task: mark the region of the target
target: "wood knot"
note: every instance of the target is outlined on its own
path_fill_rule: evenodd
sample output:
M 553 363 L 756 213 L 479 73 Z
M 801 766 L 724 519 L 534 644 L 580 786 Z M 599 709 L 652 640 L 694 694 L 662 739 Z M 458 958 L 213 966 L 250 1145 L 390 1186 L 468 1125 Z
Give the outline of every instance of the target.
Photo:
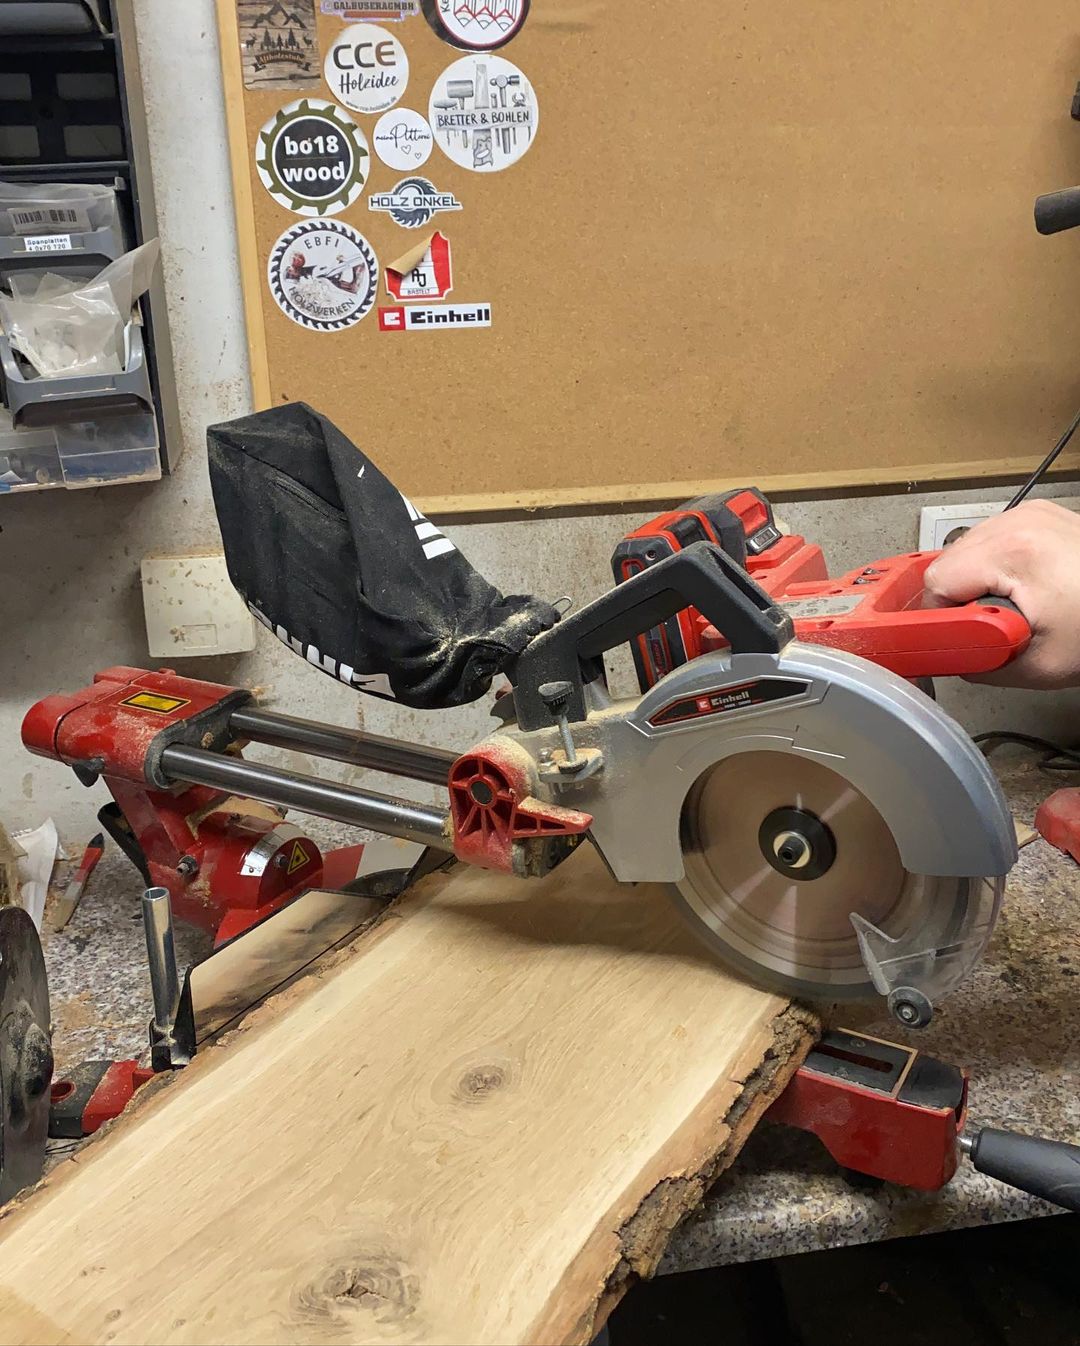
M 505 1064 L 489 1063 L 470 1067 L 460 1077 L 454 1089 L 454 1095 L 460 1101 L 470 1103 L 481 1103 L 503 1088 L 507 1081 L 509 1072 Z
M 343 1260 L 331 1266 L 294 1292 L 294 1304 L 298 1313 L 321 1320 L 331 1319 L 343 1324 L 354 1322 L 359 1314 L 371 1315 L 377 1323 L 388 1325 L 403 1322 L 415 1314 L 420 1298 L 420 1280 L 399 1260 L 391 1256 L 375 1254 Z

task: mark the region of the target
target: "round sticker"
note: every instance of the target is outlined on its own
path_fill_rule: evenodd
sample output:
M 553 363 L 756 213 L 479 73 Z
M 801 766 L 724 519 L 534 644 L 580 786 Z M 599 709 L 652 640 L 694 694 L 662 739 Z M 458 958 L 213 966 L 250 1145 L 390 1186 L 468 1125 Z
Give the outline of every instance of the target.
M 375 151 L 380 159 L 391 168 L 402 170 L 414 169 L 424 164 L 432 153 L 433 139 L 428 122 L 420 113 L 407 108 L 395 108 L 383 115 L 375 125 L 372 138 Z
M 494 50 L 511 41 L 521 29 L 529 13 L 530 0 L 422 0 L 423 11 L 429 24 L 438 36 L 451 45 L 464 50 Z
M 495 172 L 507 168 L 525 154 L 534 140 L 540 119 L 535 93 L 527 77 L 512 63 L 498 56 L 466 56 L 449 66 L 436 82 L 430 98 L 429 121 L 439 147 L 458 165 L 477 172 Z
M 299 99 L 283 107 L 261 128 L 256 151 L 257 174 L 272 197 L 287 208 L 303 216 L 323 216 L 336 214 L 352 204 L 362 192 L 368 176 L 370 155 L 366 139 L 354 122 L 334 104 L 323 100 Z
M 409 78 L 409 60 L 399 39 L 385 28 L 372 24 L 353 24 L 343 30 L 328 51 L 324 63 L 324 77 L 331 91 L 339 101 L 352 110 L 370 114 L 380 113 L 394 106 L 404 94 Z
M 278 238 L 271 252 L 268 265 L 269 286 L 279 307 L 294 322 L 316 331 L 337 331 L 353 326 L 369 312 L 377 296 L 379 272 L 377 259 L 369 243 L 357 230 L 342 221 L 327 219 L 294 224 Z

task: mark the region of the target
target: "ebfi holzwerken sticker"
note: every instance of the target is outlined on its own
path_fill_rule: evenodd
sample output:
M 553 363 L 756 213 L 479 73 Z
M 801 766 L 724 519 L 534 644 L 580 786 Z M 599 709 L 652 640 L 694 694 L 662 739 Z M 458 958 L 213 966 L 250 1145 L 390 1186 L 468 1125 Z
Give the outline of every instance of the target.
M 534 88 L 520 69 L 500 56 L 467 56 L 450 65 L 436 81 L 429 103 L 429 121 L 439 147 L 458 165 L 476 172 L 495 172 L 505 169 L 521 158 L 529 149 L 538 129 L 539 113 Z
M 378 114 L 394 106 L 405 93 L 409 76 L 409 60 L 403 45 L 392 32 L 375 24 L 352 24 L 343 29 L 328 51 L 324 63 L 324 76 L 330 91 L 337 100 L 354 111 L 367 114 Z
M 282 234 L 273 247 L 268 264 L 268 281 L 275 299 L 282 311 L 294 322 L 315 331 L 339 331 L 352 326 L 365 317 L 375 301 L 379 279 L 377 258 L 368 241 L 356 230 L 341 220 L 327 219 L 296 224 Z
M 363 191 L 371 162 L 366 138 L 350 117 L 330 101 L 304 98 L 293 102 L 280 109 L 262 128 L 256 146 L 256 166 L 261 182 L 276 201 L 302 216 L 323 216 L 337 214 L 352 204 Z
M 320 60 L 313 0 L 237 0 L 237 15 L 244 87 L 254 89 L 300 89 L 317 84 L 320 72 Z

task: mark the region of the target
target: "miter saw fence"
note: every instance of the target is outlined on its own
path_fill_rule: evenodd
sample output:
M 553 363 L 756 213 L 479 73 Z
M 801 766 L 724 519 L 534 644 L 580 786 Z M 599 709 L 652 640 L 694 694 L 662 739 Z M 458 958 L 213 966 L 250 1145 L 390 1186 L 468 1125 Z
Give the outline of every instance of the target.
M 430 557 L 441 605 L 462 592 L 476 642 L 451 641 L 450 658 L 464 654 L 450 683 L 440 683 L 436 645 L 385 606 L 376 612 L 387 570 L 368 570 L 365 508 L 323 509 L 333 488 L 375 473 L 369 461 L 306 408 L 286 409 L 305 435 L 316 421 L 331 464 L 304 484 L 282 469 L 279 420 L 269 441 L 254 416 L 211 435 L 216 493 L 234 540 L 230 563 L 243 588 L 230 510 L 261 500 L 244 527 L 260 557 L 256 573 L 282 575 L 282 601 L 308 600 L 312 622 L 290 643 L 310 662 L 326 667 L 323 618 L 342 611 L 347 589 L 368 648 L 390 630 L 419 658 L 352 665 L 369 671 L 394 663 L 390 684 L 414 697 L 476 690 L 500 662 L 513 684 L 495 703 L 495 732 L 460 755 L 325 725 L 258 708 L 249 691 L 179 677 L 167 670 L 106 669 L 82 692 L 47 698 L 27 713 L 22 738 L 30 751 L 69 763 L 86 782 L 102 777 L 129 827 L 132 856 L 183 916 L 205 901 L 225 866 L 257 894 L 237 919 L 250 923 L 253 909 L 281 902 L 290 877 L 318 883 L 318 860 L 291 876 L 296 841 L 277 812 L 258 819 L 253 801 L 348 822 L 456 854 L 461 861 L 529 878 L 562 862 L 586 836 L 620 881 L 668 884 L 696 932 L 732 966 L 781 993 L 835 1000 L 884 994 L 897 1017 L 908 1024 L 926 1023 L 935 1000 L 965 976 L 991 934 L 1005 877 L 1016 857 L 1014 829 L 1001 792 L 975 744 L 933 702 L 900 676 L 848 653 L 799 642 L 790 616 L 718 544 L 697 541 L 639 570 L 618 586 L 544 630 L 553 610 L 530 599 L 518 602 L 515 640 L 478 664 L 469 652 L 491 647 L 478 631 L 479 611 L 497 612 L 502 601 L 460 558 L 446 550 Z M 605 687 L 604 654 L 693 610 L 723 646 L 672 669 L 642 696 L 613 702 Z M 248 741 L 271 745 L 445 787 L 446 805 L 436 807 L 245 761 L 240 752 Z M 313 569 L 294 591 L 286 583 L 292 569 L 305 573 L 306 531 L 330 528 L 339 606 L 318 603 Z M 386 479 L 383 507 L 409 513 Z M 370 518 L 377 553 L 387 537 L 379 518 Z M 344 582 L 359 557 L 361 585 Z M 407 602 L 407 586 L 393 589 L 395 603 Z

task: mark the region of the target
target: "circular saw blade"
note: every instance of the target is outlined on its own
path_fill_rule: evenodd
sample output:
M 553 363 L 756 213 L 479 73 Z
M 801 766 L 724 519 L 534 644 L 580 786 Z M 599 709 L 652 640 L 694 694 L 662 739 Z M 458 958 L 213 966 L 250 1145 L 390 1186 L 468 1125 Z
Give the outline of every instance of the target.
M 38 934 L 29 915 L 19 907 L 0 907 L 0 1205 L 40 1177 L 46 1149 L 53 1064 L 50 1040 L 50 1017 L 46 970 Z
M 850 914 L 858 913 L 890 937 L 924 925 L 939 931 L 954 918 L 969 880 L 936 879 L 907 872 L 888 826 L 872 804 L 839 772 L 815 760 L 790 753 L 761 751 L 731 756 L 707 771 L 689 792 L 681 820 L 685 878 L 675 887 L 680 907 L 703 940 L 729 964 L 758 983 L 787 995 L 835 1000 L 872 997 L 876 992 L 865 966 Z M 779 809 L 809 813 L 826 826 L 836 852 L 822 875 L 796 880 L 768 861 L 759 832 L 768 818 Z

